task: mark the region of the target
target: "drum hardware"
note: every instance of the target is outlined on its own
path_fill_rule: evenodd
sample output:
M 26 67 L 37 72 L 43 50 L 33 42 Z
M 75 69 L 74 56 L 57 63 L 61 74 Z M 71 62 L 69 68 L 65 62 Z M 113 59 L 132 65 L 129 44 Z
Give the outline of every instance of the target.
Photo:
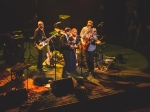
M 50 41 L 53 48 L 52 54 L 55 52 L 53 51 L 56 51 L 56 46 L 54 44 L 53 40 L 52 40 L 54 36 L 61 34 L 63 31 L 57 28 L 54 28 L 54 29 L 57 33 L 52 35 L 50 38 L 51 38 Z M 53 63 L 55 70 L 55 74 L 54 72 L 55 78 L 55 80 L 57 80 L 56 77 L 56 65 L 57 61 L 56 63 L 57 52 L 54 53 L 56 54 L 52 55 L 53 60 L 54 60 L 54 65 Z
M 65 34 L 65 31 L 62 30 L 58 28 L 54 28 L 54 30 L 60 34 L 63 34 L 61 35 Z
M 63 65 L 64 59 L 63 61 L 63 56 L 59 51 L 55 50 L 55 52 L 54 50 L 52 55 L 53 55 L 54 62 L 58 63 Z
M 99 52 L 100 51 L 100 54 L 97 55 L 97 49 L 96 49 L 96 66 L 98 69 L 102 71 L 106 71 L 107 69 L 105 65 L 105 55 L 103 54 L 103 48 L 105 47 L 104 44 L 105 44 L 105 42 L 102 42 L 100 44 L 96 44 L 100 46 Z M 98 59 L 97 59 L 97 56 L 98 56 Z M 101 39 L 103 38 L 104 36 Z M 96 48 L 98 48 L 96 47 Z

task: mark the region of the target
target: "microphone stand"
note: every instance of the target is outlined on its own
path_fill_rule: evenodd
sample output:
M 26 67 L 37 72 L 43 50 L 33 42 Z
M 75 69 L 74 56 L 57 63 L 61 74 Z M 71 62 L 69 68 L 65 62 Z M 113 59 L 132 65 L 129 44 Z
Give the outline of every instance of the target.
M 81 68 L 81 77 L 82 75 L 82 71 L 83 61 L 82 56 L 83 58 L 82 53 L 82 48 L 81 50 L 81 58 L 80 56 L 81 60 L 80 64 Z
M 101 63 L 99 63 L 97 62 L 97 46 L 96 46 L 96 65 L 98 67 L 98 69 L 100 69 L 103 68 L 103 64 L 104 64 L 104 57 L 103 56 L 105 55 L 103 54 L 103 47 L 105 46 L 103 44 L 102 45 L 100 45 L 100 55 L 99 55 L 101 59 Z M 103 26 L 103 22 L 100 23 L 97 27 L 101 26 L 101 31 L 100 34 L 101 35 L 99 40 L 101 41 L 103 39 L 104 36 L 102 36 L 102 26 Z M 99 66 L 101 66 L 101 68 Z M 99 64 L 101 64 L 99 65 Z M 96 44 L 97 45 L 97 44 Z M 101 56 L 100 55 L 101 55 Z
M 56 79 L 56 54 L 55 52 L 55 56 L 54 58 L 55 58 L 54 64 L 55 70 L 55 74 L 54 72 L 55 76 L 55 81 Z M 52 44 L 52 47 L 54 48 L 54 52 L 55 51 L 55 47 L 52 39 L 50 40 Z
M 99 25 L 101 26 L 101 37 L 102 35 L 102 28 L 103 24 Z
M 102 35 L 102 30 L 103 22 L 101 22 L 97 27 L 101 26 L 101 37 Z
M 32 40 L 33 42 L 33 37 L 30 37 L 29 40 L 29 44 L 28 42 L 29 48 L 29 56 L 27 62 L 30 60 L 30 56 L 31 57 L 36 61 L 37 61 L 35 57 L 32 55 L 31 50 L 31 46 L 30 45 Z

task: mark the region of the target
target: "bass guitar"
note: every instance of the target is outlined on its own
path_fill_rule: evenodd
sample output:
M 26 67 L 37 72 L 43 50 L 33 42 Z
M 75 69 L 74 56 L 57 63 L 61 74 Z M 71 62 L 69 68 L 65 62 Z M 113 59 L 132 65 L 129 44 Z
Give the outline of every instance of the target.
M 39 50 L 42 50 L 47 44 L 48 46 L 49 41 L 55 36 L 59 34 L 57 33 L 53 35 L 45 40 L 40 42 L 39 44 L 35 43 L 35 47 Z

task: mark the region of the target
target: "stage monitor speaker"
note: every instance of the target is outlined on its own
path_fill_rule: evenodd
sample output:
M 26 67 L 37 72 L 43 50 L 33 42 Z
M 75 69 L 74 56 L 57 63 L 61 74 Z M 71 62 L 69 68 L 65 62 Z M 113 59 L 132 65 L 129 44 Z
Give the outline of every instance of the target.
M 27 90 L 25 89 L 20 89 L 18 90 L 14 90 L 7 92 L 5 98 L 6 96 L 6 101 L 12 103 L 12 102 L 17 103 L 18 102 L 22 102 L 28 99 L 28 97 Z
M 74 91 L 74 86 L 72 78 L 67 78 L 65 79 L 57 80 L 52 82 L 51 85 L 52 93 L 57 97 L 59 97 L 64 96 L 68 94 L 72 94 Z
M 50 78 L 47 78 L 43 76 L 42 77 L 40 73 L 38 74 L 41 76 L 36 76 L 38 77 L 34 79 L 34 84 L 40 86 L 42 86 L 49 83 L 49 80 L 51 80 L 51 81 L 55 79 L 48 77 Z
M 68 15 L 59 15 L 59 20 L 61 21 L 60 28 L 64 30 L 65 28 L 66 27 L 70 27 L 70 16 Z

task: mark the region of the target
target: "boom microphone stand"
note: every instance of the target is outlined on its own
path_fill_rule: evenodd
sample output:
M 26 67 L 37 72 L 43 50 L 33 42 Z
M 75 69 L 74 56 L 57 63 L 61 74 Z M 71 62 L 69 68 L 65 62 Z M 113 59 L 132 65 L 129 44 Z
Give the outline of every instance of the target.
M 97 27 L 101 26 L 101 37 L 102 35 L 102 30 L 103 22 L 101 22 Z
M 99 57 L 102 58 L 99 60 L 101 61 L 99 66 L 98 62 L 97 64 L 97 46 L 96 49 L 96 64 L 99 69 L 102 69 L 104 64 L 104 57 L 103 50 L 105 42 L 101 42 L 100 45 L 100 53 Z M 102 30 L 103 22 L 101 22 L 97 27 L 101 26 L 101 31 L 100 35 L 101 35 L 99 40 L 101 41 L 105 36 L 102 36 Z
M 83 60 L 83 55 L 82 57 L 83 53 L 82 49 L 81 48 L 81 58 L 80 56 L 81 60 L 80 62 L 81 70 L 81 74 L 79 75 L 83 76 L 82 73 Z
M 35 60 L 37 61 L 35 57 L 34 57 L 31 52 L 31 49 L 30 44 L 32 39 L 33 41 L 33 37 L 30 37 L 29 42 L 29 56 L 27 62 L 30 60 L 30 56 L 31 57 Z
M 56 52 L 55 54 L 55 58 L 54 56 L 55 60 L 54 62 L 55 72 L 55 81 L 56 79 Z M 51 38 L 50 42 L 51 41 L 53 49 L 54 52 L 55 50 L 55 48 L 53 40 Z

